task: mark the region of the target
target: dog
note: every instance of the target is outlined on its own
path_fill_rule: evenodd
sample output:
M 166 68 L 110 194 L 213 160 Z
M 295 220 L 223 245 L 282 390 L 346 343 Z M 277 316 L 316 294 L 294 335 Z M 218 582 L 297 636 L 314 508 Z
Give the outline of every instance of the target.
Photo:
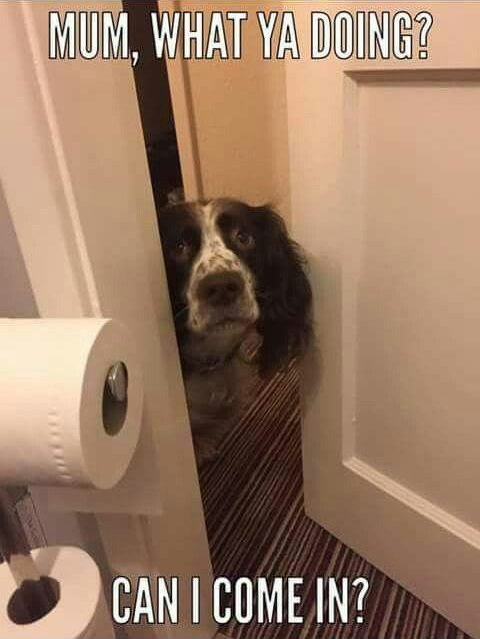
M 270 206 L 251 206 L 238 200 L 222 198 L 202 201 L 171 204 L 159 209 L 158 220 L 171 302 L 185 385 L 197 465 L 201 466 L 217 457 L 220 441 L 245 407 L 255 379 L 268 377 L 305 352 L 312 334 L 311 310 L 312 292 L 305 270 L 305 261 L 299 246 L 289 238 L 283 219 Z

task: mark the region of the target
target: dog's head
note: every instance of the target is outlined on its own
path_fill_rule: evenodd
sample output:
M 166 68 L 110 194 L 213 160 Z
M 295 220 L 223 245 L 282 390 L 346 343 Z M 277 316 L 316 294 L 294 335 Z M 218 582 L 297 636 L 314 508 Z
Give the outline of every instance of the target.
M 185 338 L 193 337 L 227 353 L 239 343 L 247 329 L 255 325 L 262 339 L 259 357 L 260 371 L 265 374 L 278 368 L 290 358 L 301 353 L 308 341 L 311 329 L 310 319 L 311 289 L 303 269 L 303 262 L 297 245 L 289 239 L 285 225 L 281 217 L 268 207 L 253 207 L 235 200 L 219 199 L 206 202 L 185 203 L 169 206 L 159 211 L 159 225 L 167 271 L 170 294 L 180 346 Z

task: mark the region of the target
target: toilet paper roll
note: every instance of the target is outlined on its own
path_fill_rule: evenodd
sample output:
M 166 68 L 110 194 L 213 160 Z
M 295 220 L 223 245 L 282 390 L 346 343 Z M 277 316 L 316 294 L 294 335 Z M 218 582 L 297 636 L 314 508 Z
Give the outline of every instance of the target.
M 141 419 L 143 394 L 141 372 L 131 334 L 119 321 L 106 319 L 17 319 L 0 321 L 0 485 L 30 484 L 34 485 L 109 488 L 116 484 L 124 474 L 137 444 Z M 106 380 L 111 367 L 118 362 L 124 363 L 127 375 L 127 393 L 124 401 L 117 401 Z
M 12 597 L 16 591 L 17 586 L 6 564 L 0 565 L 0 639 L 115 639 L 111 618 L 106 604 L 99 570 L 92 558 L 83 549 L 72 547 L 50 547 L 34 550 L 32 554 L 40 574 L 53 580 L 54 588 L 59 594 L 58 602 L 48 614 L 32 623 L 19 624 L 15 603 Z

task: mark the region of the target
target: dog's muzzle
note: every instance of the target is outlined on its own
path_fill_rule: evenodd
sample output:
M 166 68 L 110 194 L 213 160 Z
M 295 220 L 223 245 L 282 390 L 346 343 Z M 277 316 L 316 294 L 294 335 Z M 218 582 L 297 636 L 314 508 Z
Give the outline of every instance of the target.
M 230 306 L 236 302 L 244 292 L 245 286 L 244 280 L 238 272 L 232 271 L 221 271 L 223 272 L 212 273 L 205 276 L 199 283 L 197 294 L 200 302 L 215 308 Z

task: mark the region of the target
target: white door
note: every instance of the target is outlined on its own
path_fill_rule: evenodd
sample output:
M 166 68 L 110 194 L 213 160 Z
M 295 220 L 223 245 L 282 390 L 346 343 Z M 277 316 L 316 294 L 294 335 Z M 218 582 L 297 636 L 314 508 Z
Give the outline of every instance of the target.
M 333 57 L 322 60 L 308 60 L 311 10 L 326 8 L 312 3 L 287 3 L 296 13 L 299 40 L 307 44 L 303 60 L 289 63 L 287 71 L 292 202 L 295 236 L 307 248 L 312 266 L 319 345 L 322 354 L 321 379 L 317 378 L 304 422 L 304 465 L 307 514 L 469 634 L 480 637 L 480 194 L 480 2 L 410 3 L 328 3 L 328 12 L 373 10 L 431 12 L 433 23 L 428 36 L 428 59 L 419 59 L 415 45 L 412 60 L 341 61 Z M 414 43 L 418 43 L 420 24 L 414 30 Z
M 61 10 L 59 3 L 9 2 L 0 7 L 1 76 L 0 139 L 1 212 L 10 219 L 34 299 L 30 307 L 37 309 L 40 317 L 114 317 L 124 322 L 134 332 L 143 363 L 145 394 L 144 418 L 139 446 L 125 479 L 111 491 L 96 494 L 73 491 L 66 497 L 50 490 L 49 502 L 57 507 L 86 512 L 78 528 L 89 529 L 88 541 L 93 548 L 102 546 L 93 539 L 97 533 L 107 554 L 107 570 L 134 578 L 140 575 L 179 577 L 179 623 L 141 627 L 133 624 L 121 630 L 132 637 L 210 637 L 214 634 L 209 597 L 212 573 L 178 358 L 132 72 L 128 61 L 82 60 L 48 61 L 48 10 Z M 190 608 L 190 576 L 201 577 L 200 624 L 192 626 Z M 121 10 L 121 2 L 97 3 L 96 10 Z M 68 3 L 68 9 L 85 9 L 84 3 Z

